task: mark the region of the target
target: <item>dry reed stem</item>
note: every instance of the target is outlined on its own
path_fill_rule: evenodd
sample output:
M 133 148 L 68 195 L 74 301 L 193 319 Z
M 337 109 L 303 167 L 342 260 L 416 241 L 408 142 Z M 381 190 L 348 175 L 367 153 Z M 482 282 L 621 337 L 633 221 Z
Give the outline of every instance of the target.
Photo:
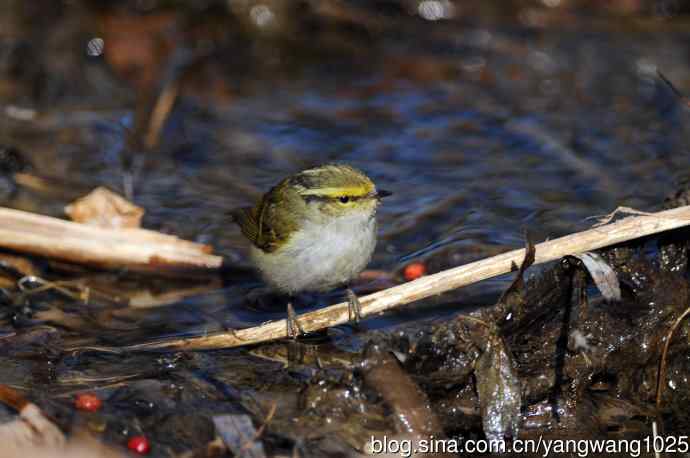
M 513 264 L 520 265 L 525 255 L 525 248 L 512 251 L 433 274 L 359 298 L 363 317 L 379 314 L 390 309 L 487 279 L 511 272 Z M 690 225 L 690 205 L 656 213 L 625 218 L 615 222 L 538 244 L 536 250 L 535 264 L 556 260 L 564 256 L 590 251 L 653 234 Z M 122 347 L 121 351 L 139 351 L 167 349 L 201 350 L 243 346 L 287 337 L 286 319 L 264 323 L 255 327 L 186 338 L 164 340 Z M 298 317 L 301 326 L 305 332 L 313 332 L 348 322 L 348 303 L 344 302 L 306 313 Z

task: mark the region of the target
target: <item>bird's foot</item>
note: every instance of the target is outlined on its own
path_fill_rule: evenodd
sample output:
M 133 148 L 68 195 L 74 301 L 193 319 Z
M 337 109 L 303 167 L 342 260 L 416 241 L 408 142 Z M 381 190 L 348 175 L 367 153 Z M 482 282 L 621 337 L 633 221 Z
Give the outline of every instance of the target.
M 288 337 L 296 340 L 300 336 L 305 334 L 303 329 L 297 318 L 297 315 L 293 307 L 291 302 L 288 302 L 287 307 L 287 333 Z
M 348 288 L 346 291 L 348 303 L 348 317 L 349 321 L 358 324 L 362 318 L 361 311 L 361 304 L 357 296 L 352 289 Z

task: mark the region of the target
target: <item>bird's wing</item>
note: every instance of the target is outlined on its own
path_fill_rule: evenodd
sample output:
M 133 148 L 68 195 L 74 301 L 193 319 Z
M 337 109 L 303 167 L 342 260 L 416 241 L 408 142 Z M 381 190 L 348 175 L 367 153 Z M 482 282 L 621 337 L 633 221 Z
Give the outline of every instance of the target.
M 244 207 L 235 210 L 231 213 L 235 222 L 239 225 L 242 233 L 248 239 L 257 247 L 267 252 L 273 252 L 277 247 L 278 236 L 275 230 L 266 223 L 267 218 L 264 217 L 267 210 L 266 206 L 264 202 L 260 202 L 256 207 Z
M 243 235 L 253 243 L 256 245 L 260 234 L 259 224 L 256 217 L 255 207 L 243 207 L 233 210 L 231 213 L 233 219 L 239 226 Z

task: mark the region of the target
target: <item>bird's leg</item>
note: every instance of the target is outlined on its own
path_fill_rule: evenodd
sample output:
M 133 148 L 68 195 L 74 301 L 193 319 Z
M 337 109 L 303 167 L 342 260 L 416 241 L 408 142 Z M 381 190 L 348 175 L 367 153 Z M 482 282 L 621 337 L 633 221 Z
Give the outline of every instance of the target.
M 348 318 L 350 322 L 358 323 L 362 319 L 361 312 L 361 304 L 357 296 L 351 288 L 347 288 L 346 292 L 347 296 L 348 304 Z
M 288 302 L 287 307 L 287 321 L 286 319 L 287 327 L 287 336 L 293 339 L 296 339 L 305 333 L 297 318 L 297 315 L 293 307 L 291 302 Z

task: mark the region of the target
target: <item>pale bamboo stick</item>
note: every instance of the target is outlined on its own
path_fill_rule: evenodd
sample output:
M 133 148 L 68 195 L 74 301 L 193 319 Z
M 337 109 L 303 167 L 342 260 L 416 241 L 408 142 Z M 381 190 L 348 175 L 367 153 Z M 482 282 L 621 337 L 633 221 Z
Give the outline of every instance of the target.
M 492 257 L 443 271 L 360 298 L 363 317 L 379 314 L 389 309 L 510 272 L 513 264 L 519 265 L 524 258 L 525 249 L 518 249 Z M 653 234 L 690 225 L 690 205 L 674 209 L 640 216 L 628 217 L 610 224 L 593 228 L 536 245 L 536 263 L 542 263 L 558 259 L 564 256 L 593 250 Z M 127 350 L 184 349 L 193 350 L 238 347 L 287 337 L 286 320 L 278 320 L 250 328 L 213 333 L 207 335 L 139 344 L 121 348 Z M 303 314 L 298 317 L 300 325 L 305 332 L 312 332 L 348 322 L 348 304 L 344 302 Z
M 164 271 L 214 269 L 221 267 L 222 257 L 211 254 L 211 247 L 178 238 L 174 236 L 143 229 L 107 229 L 13 209 L 0 207 L 0 247 L 50 258 L 90 265 L 112 268 L 124 268 L 143 271 Z

